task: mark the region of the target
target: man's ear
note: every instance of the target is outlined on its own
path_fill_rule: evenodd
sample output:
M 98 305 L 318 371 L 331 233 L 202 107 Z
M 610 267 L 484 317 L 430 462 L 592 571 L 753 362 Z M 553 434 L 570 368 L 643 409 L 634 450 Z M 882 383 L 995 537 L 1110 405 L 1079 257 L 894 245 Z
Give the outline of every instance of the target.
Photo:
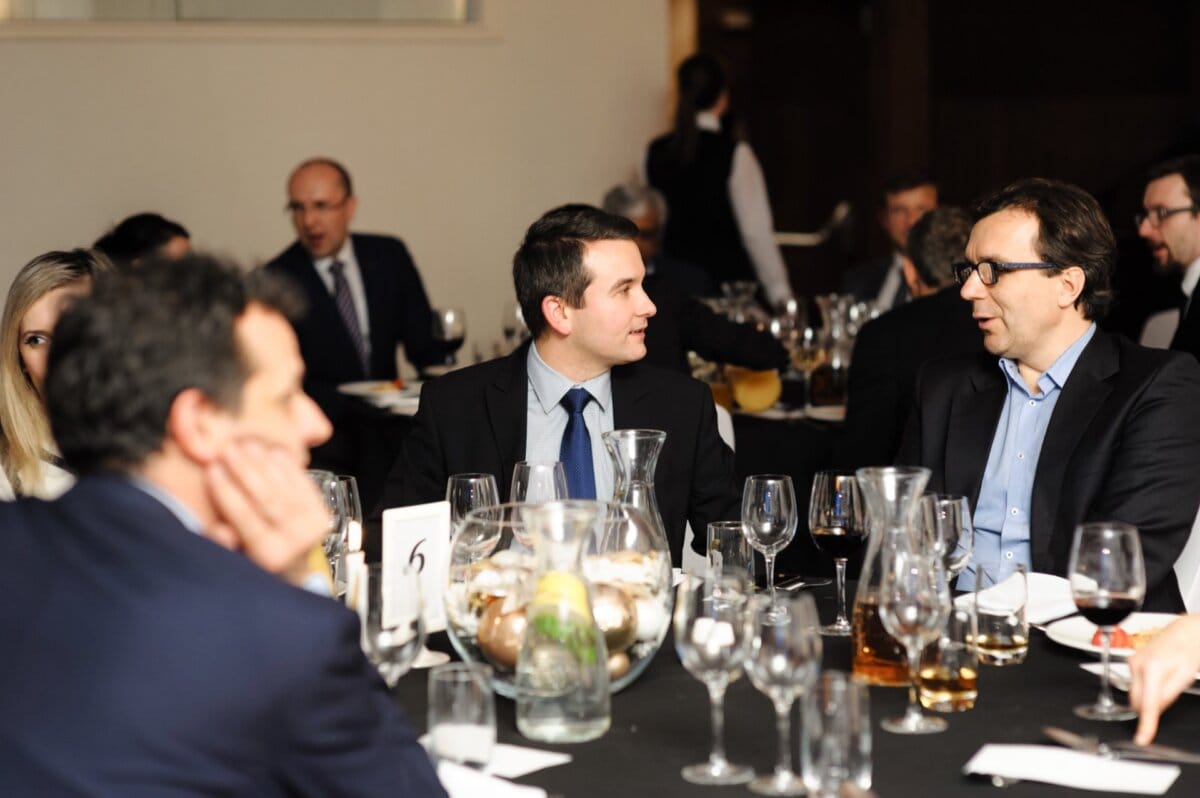
M 197 388 L 189 388 L 180 392 L 172 402 L 166 424 L 167 438 L 188 458 L 201 465 L 207 465 L 215 460 L 226 447 L 231 435 L 231 419 L 229 413 L 217 405 Z
M 541 305 L 541 311 L 549 327 L 560 335 L 565 336 L 569 335 L 573 326 L 572 313 L 573 309 L 560 297 L 549 295 L 543 298 Z
M 1069 266 L 1061 271 L 1057 276 L 1060 280 L 1059 306 L 1063 308 L 1074 306 L 1085 287 L 1086 281 L 1086 274 L 1080 266 Z

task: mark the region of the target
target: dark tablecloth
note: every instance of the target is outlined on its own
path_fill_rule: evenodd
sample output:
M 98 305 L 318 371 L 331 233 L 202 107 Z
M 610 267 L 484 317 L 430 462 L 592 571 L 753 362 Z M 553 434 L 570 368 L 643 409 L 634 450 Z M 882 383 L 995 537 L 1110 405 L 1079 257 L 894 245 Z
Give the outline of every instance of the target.
M 1097 680 L 1077 667 L 1090 656 L 1057 645 L 1035 630 L 1026 663 L 1006 668 L 983 667 L 979 680 L 980 697 L 974 710 L 946 715 L 950 729 L 936 735 L 902 736 L 881 731 L 879 719 L 901 715 L 908 694 L 904 688 L 871 688 L 874 790 L 885 798 L 907 798 L 995 794 L 1011 798 L 1026 796 L 1099 794 L 1030 782 L 1019 783 L 999 792 L 986 780 L 961 775 L 961 768 L 984 743 L 1048 743 L 1039 730 L 1047 724 L 1109 739 L 1129 739 L 1135 724 L 1087 722 L 1073 716 L 1072 707 L 1095 699 Z M 612 700 L 612 729 L 597 741 L 569 746 L 548 746 L 527 741 L 516 732 L 513 701 L 497 697 L 498 741 L 565 751 L 574 757 L 570 764 L 539 771 L 517 780 L 569 798 L 698 795 L 752 795 L 745 787 L 696 787 L 681 780 L 680 767 L 706 759 L 711 741 L 706 689 L 680 666 L 670 636 L 642 677 Z M 743 678 L 729 688 L 726 704 L 727 750 L 730 759 L 766 772 L 773 768 L 777 747 L 771 704 Z M 1200 698 L 1185 696 L 1164 716 L 1158 742 L 1200 751 Z M 413 671 L 402 679 L 394 694 L 419 729 L 425 728 L 426 671 Z M 849 640 L 825 638 L 824 667 L 849 670 Z M 1168 796 L 1200 796 L 1200 766 L 1183 764 L 1181 774 Z M 823 622 L 832 620 L 835 607 L 831 588 L 815 590 Z M 437 635 L 431 645 L 445 646 L 445 635 Z

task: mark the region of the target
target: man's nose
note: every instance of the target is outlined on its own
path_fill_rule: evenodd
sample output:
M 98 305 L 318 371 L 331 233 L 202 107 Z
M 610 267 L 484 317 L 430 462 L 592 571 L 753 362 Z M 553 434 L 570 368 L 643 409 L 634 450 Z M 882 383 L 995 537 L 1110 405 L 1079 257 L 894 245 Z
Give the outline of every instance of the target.
M 960 289 L 960 296 L 965 300 L 972 301 L 978 299 L 986 298 L 987 294 L 987 290 L 980 277 L 977 270 L 972 270 L 970 275 Z
M 1152 238 L 1154 235 L 1154 229 L 1151 223 L 1149 216 L 1148 216 L 1139 223 L 1137 230 L 1140 237 L 1147 238 Z
M 301 423 L 299 425 L 305 444 L 311 448 L 319 445 L 330 439 L 332 432 L 332 427 L 331 423 L 316 403 L 310 397 L 306 396 L 302 399 L 305 405 L 302 409 Z

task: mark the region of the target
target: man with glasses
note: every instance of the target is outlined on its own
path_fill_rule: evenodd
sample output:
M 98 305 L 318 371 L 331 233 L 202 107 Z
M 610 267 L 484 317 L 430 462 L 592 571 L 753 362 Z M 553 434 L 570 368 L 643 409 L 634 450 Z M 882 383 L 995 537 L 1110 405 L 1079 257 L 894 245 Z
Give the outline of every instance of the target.
M 1029 179 L 1011 185 L 978 204 L 964 263 L 955 268 L 963 299 L 968 300 L 988 354 L 950 358 L 929 363 L 918 378 L 915 404 L 898 461 L 931 467 L 930 491 L 968 496 L 975 509 L 975 563 L 997 563 L 1004 575 L 1023 565 L 1030 570 L 1065 575 L 1075 525 L 1086 520 L 1120 520 L 1139 527 L 1146 557 L 1146 610 L 1181 611 L 1184 607 L 1173 568 L 1188 538 L 1200 496 L 1200 363 L 1179 353 L 1144 348 L 1096 328 L 1111 300 L 1114 236 L 1095 199 L 1077 187 L 1057 181 Z M 974 586 L 973 568 L 960 576 L 959 589 Z
M 1143 197 L 1143 209 L 1135 215 L 1139 235 L 1146 241 L 1160 269 L 1182 270 L 1181 303 L 1170 344 L 1171 349 L 1188 352 L 1200 359 L 1200 311 L 1191 300 L 1200 279 L 1200 209 L 1195 198 L 1200 195 L 1200 156 L 1191 155 L 1170 160 L 1156 166 L 1147 175 L 1147 183 Z M 1175 311 L 1167 311 L 1174 321 Z
M 340 471 L 358 472 L 361 446 L 347 399 L 337 392 L 338 384 L 364 380 L 391 380 L 397 378 L 396 344 L 403 343 L 407 359 L 418 368 L 441 361 L 444 351 L 432 338 L 433 316 L 421 279 L 403 242 L 394 237 L 348 233 L 358 204 L 349 173 L 341 164 L 328 158 L 312 158 L 298 165 L 289 178 L 287 210 L 298 239 L 264 268 L 291 279 L 305 294 L 307 313 L 294 325 L 306 368 L 305 391 L 312 396 L 334 425 L 335 433 L 329 443 L 314 452 L 314 464 Z

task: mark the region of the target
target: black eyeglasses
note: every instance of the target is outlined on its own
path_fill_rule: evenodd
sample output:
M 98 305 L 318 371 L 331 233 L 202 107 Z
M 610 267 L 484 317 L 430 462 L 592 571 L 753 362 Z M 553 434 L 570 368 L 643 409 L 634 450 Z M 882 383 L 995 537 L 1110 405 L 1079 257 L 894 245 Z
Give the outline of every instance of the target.
M 1143 222 L 1149 220 L 1152 227 L 1158 228 L 1166 218 L 1179 213 L 1200 211 L 1200 207 L 1193 205 L 1184 207 L 1170 208 L 1157 207 L 1155 208 L 1142 210 L 1135 213 L 1133 218 L 1137 227 L 1141 226 Z
M 289 202 L 284 208 L 285 213 L 295 216 L 301 215 L 306 212 L 312 212 L 319 215 L 324 215 L 341 208 L 349 201 L 350 197 L 348 194 L 339 201 L 333 202 L 320 200 L 307 205 L 296 201 Z
M 982 261 L 978 263 L 962 262 L 954 265 L 954 271 L 957 282 L 961 285 L 965 285 L 973 272 L 977 273 L 982 283 L 989 286 L 996 284 L 1001 274 L 1010 271 L 1029 269 L 1051 269 L 1058 268 L 1057 264 L 1046 262 L 1026 262 L 1020 263 Z

